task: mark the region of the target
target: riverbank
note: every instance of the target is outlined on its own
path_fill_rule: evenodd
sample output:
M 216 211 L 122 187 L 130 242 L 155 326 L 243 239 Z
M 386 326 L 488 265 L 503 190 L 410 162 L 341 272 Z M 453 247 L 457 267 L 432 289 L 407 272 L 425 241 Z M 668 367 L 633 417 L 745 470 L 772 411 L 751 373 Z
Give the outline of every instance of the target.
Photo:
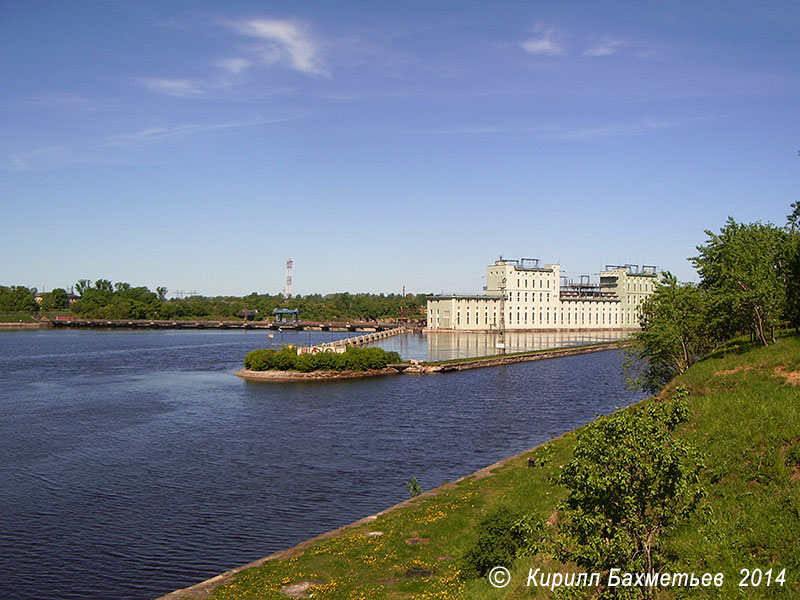
M 514 469 L 528 469 L 530 459 L 536 460 L 537 454 L 550 456 L 553 452 L 553 446 L 572 433 L 566 433 L 547 442 L 482 468 L 475 472 L 387 508 L 377 513 L 304 541 L 290 548 L 279 551 L 245 565 L 235 568 L 195 585 L 168 593 L 155 600 L 204 600 L 217 597 L 229 598 L 227 593 L 216 595 L 216 590 L 234 582 L 238 574 L 267 565 L 273 561 L 286 561 L 287 566 L 304 555 L 323 555 L 322 548 L 319 544 L 331 540 L 336 540 L 349 535 L 360 541 L 361 537 L 368 546 L 383 546 L 379 543 L 370 544 L 370 540 L 380 539 L 387 535 L 385 522 L 378 527 L 377 522 L 391 516 L 402 518 L 401 511 L 408 510 L 411 516 L 418 517 L 420 508 L 427 507 L 426 513 L 433 517 L 425 516 L 420 520 L 431 524 L 446 516 L 438 506 L 450 506 L 454 502 L 453 493 L 465 486 L 473 489 L 476 483 L 496 474 L 506 467 Z M 247 598 L 311 598 L 307 593 L 312 584 L 317 587 L 331 583 L 311 573 L 306 579 L 290 580 L 277 590 L 281 596 L 265 595 L 243 596 Z M 404 541 L 408 547 L 425 546 L 430 540 L 418 537 L 418 531 L 408 533 L 412 536 Z M 453 562 L 457 557 L 449 555 L 435 557 L 438 562 Z M 414 575 L 410 579 L 427 577 L 422 573 Z M 469 491 L 466 498 L 472 498 L 477 492 Z M 507 484 L 505 476 L 500 482 L 500 488 Z M 344 555 L 334 551 L 333 555 Z
M 283 599 L 288 597 L 345 598 L 355 594 L 372 599 L 418 597 L 482 600 L 503 600 L 521 597 L 549 597 L 549 589 L 526 588 L 528 570 L 540 568 L 547 573 L 566 572 L 575 568 L 538 556 L 517 559 L 510 571 L 511 584 L 503 590 L 491 587 L 486 579 L 464 579 L 460 576 L 462 555 L 475 539 L 475 528 L 486 513 L 500 506 L 540 516 L 552 531 L 559 518 L 557 506 L 565 491 L 550 482 L 572 455 L 577 430 L 417 497 L 361 520 L 192 587 L 165 595 L 162 600 L 214 598 Z M 679 383 L 690 389 L 690 422 L 675 431 L 706 455 L 706 466 L 701 479 L 707 495 L 704 506 L 665 541 L 675 557 L 671 571 L 724 573 L 725 596 L 735 595 L 742 569 L 785 570 L 785 584 L 748 586 L 748 597 L 764 598 L 782 590 L 788 597 L 800 590 L 800 556 L 795 543 L 800 535 L 798 484 L 800 480 L 800 408 L 797 399 L 800 364 L 800 337 L 787 335 L 772 347 L 760 348 L 742 342 L 730 344 L 701 361 L 670 385 L 666 395 Z
M 40 322 L 0 322 L 0 330 L 34 330 L 51 329 L 53 325 L 48 321 L 43 322 L 39 321 Z
M 339 380 L 401 374 L 400 370 L 391 367 L 387 367 L 383 369 L 372 369 L 365 371 L 314 371 L 310 372 L 288 371 L 255 371 L 247 369 L 242 369 L 236 372 L 235 375 L 249 381 L 258 382 L 285 382 L 300 381 Z

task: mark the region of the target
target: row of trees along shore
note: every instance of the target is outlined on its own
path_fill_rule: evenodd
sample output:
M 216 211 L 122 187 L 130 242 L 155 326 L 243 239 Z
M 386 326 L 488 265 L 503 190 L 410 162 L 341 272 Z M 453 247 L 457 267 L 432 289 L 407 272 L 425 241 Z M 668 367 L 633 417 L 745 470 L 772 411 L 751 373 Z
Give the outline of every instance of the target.
M 254 320 L 272 320 L 274 309 L 298 309 L 302 319 L 309 321 L 372 321 L 380 319 L 423 319 L 426 294 L 392 294 L 344 293 L 299 295 L 285 300 L 282 295 L 254 294 L 242 297 L 224 296 L 214 297 L 194 296 L 166 299 L 168 289 L 158 286 L 154 292 L 143 286 L 136 287 L 124 282 L 113 283 L 105 278 L 93 281 L 84 279 L 76 283 L 74 298 L 65 289 L 56 289 L 39 295 L 36 289 L 22 286 L 0 286 L 0 312 L 43 314 L 65 311 L 79 318 L 98 319 L 176 319 L 209 318 L 235 319 L 247 314 Z
M 708 241 L 697 247 L 698 255 L 690 258 L 699 276 L 700 283 L 680 283 L 669 272 L 641 306 L 641 331 L 634 334 L 634 344 L 627 362 L 630 383 L 649 391 L 657 391 L 675 376 L 684 372 L 695 362 L 725 341 L 742 334 L 749 334 L 752 340 L 766 346 L 775 342 L 775 331 L 781 327 L 793 327 L 800 333 L 800 201 L 791 204 L 792 211 L 783 227 L 759 222 L 744 224 L 729 218 L 718 234 L 707 229 Z

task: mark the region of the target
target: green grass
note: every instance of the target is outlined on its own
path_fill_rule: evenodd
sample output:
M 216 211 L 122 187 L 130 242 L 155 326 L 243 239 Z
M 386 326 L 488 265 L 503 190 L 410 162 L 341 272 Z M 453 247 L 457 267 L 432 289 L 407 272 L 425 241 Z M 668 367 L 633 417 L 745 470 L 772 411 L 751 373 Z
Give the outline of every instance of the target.
M 0 322 L 20 322 L 27 323 L 36 322 L 32 314 L 28 312 L 4 312 L 0 314 Z
M 741 342 L 731 343 L 702 361 L 669 386 L 665 393 L 681 383 L 690 389 L 691 418 L 677 433 L 694 443 L 707 457 L 702 480 L 707 493 L 702 509 L 668 538 L 672 571 L 725 573 L 725 587 L 661 590 L 659 598 L 800 598 L 800 387 L 790 385 L 782 374 L 800 371 L 800 337 L 786 335 L 775 345 L 765 349 Z M 280 587 L 310 578 L 324 583 L 309 590 L 315 599 L 428 599 L 509 600 L 552 597 L 547 590 L 525 587 L 529 567 L 556 573 L 571 569 L 545 556 L 518 559 L 511 571 L 512 583 L 502 591 L 491 587 L 485 579 L 464 580 L 460 575 L 462 557 L 475 539 L 475 525 L 490 511 L 500 505 L 553 520 L 557 517 L 556 506 L 565 491 L 551 483 L 552 476 L 572 457 L 575 431 L 507 462 L 484 478 L 471 477 L 420 497 L 364 525 L 349 529 L 338 537 L 313 543 L 300 555 L 284 560 L 274 560 L 240 574 L 232 584 L 216 589 L 215 599 L 285 599 Z M 739 588 L 740 569 L 773 569 L 774 575 L 786 568 L 786 585 Z M 527 467 L 527 457 L 539 457 L 537 468 Z

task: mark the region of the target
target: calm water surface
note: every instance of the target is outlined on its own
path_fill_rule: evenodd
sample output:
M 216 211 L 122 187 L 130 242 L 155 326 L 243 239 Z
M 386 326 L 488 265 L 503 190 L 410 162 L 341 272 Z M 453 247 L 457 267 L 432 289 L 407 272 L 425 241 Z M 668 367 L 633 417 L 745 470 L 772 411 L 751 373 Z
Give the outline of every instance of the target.
M 620 354 L 608 352 L 435 376 L 399 376 L 351 381 L 296 384 L 251 384 L 233 376 L 246 352 L 268 343 L 264 332 L 176 331 L 172 332 L 39 331 L 0 333 L 0 574 L 0 598 L 147 599 L 181 588 L 380 510 L 407 497 L 405 482 L 416 476 L 425 490 L 526 449 L 641 397 L 623 389 Z M 427 358 L 431 342 L 421 335 L 393 341 L 405 356 Z M 329 340 L 344 334 L 284 332 L 271 342 L 306 344 Z

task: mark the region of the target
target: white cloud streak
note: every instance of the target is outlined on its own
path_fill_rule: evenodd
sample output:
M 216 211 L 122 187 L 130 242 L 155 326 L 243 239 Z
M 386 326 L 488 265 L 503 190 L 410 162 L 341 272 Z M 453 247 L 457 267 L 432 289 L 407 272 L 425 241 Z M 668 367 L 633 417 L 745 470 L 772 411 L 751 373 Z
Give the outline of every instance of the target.
M 132 159 L 127 158 L 123 151 L 127 149 L 134 149 L 168 142 L 173 139 L 234 129 L 262 126 L 290 121 L 299 118 L 299 114 L 270 119 L 260 118 L 248 120 L 205 123 L 192 123 L 161 127 L 152 127 L 131 133 L 121 133 L 83 144 L 44 147 L 34 150 L 13 152 L 9 154 L 7 168 L 14 171 L 34 171 L 71 164 L 140 164 L 141 158 Z M 117 149 L 119 153 L 111 153 L 108 149 Z
M 528 39 L 521 43 L 522 48 L 527 52 L 536 55 L 543 55 L 554 56 L 563 54 L 564 48 L 559 40 L 560 36 L 553 28 L 545 28 L 541 25 L 537 25 L 534 31 L 536 36 Z
M 268 65 L 282 63 L 294 70 L 310 76 L 331 76 L 324 67 L 316 43 L 302 26 L 296 23 L 288 21 L 263 19 L 254 19 L 233 24 L 234 29 L 241 35 L 259 40 L 258 54 L 261 62 Z
M 206 95 L 209 91 L 210 87 L 208 83 L 202 80 L 194 79 L 143 78 L 138 78 L 138 81 L 147 88 L 155 92 L 177 97 L 198 97 Z
M 605 38 L 597 44 L 588 48 L 583 52 L 583 56 L 594 57 L 600 57 L 609 56 L 615 53 L 628 44 L 626 40 Z
M 214 64 L 218 67 L 232 74 L 236 75 L 242 73 L 252 66 L 252 61 L 241 57 L 235 57 L 237 58 L 220 59 Z
M 258 126 L 279 123 L 292 120 L 297 117 L 287 117 L 271 119 L 256 119 L 250 120 L 200 124 L 186 124 L 167 127 L 158 127 L 146 129 L 130 134 L 120 134 L 106 139 L 101 145 L 105 147 L 114 146 L 123 146 L 143 142 L 153 142 L 180 136 L 185 136 L 223 130 Z

